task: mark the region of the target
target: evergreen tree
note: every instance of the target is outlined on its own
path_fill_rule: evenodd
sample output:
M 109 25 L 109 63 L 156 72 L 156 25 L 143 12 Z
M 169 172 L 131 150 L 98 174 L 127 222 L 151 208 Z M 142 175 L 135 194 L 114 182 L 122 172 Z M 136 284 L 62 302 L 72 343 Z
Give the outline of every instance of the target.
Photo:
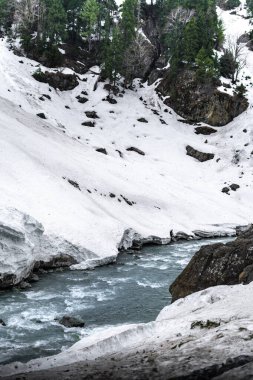
M 96 28 L 97 26 L 99 13 L 100 9 L 99 5 L 96 0 L 86 0 L 82 8 L 80 15 L 85 24 L 84 31 L 84 36 L 88 39 L 89 45 L 89 51 L 91 50 L 92 44 L 92 35 L 96 32 Z
M 67 17 L 66 12 L 63 6 L 62 0 L 43 0 L 45 1 L 47 12 L 46 10 L 45 24 L 45 28 L 44 33 L 46 37 L 49 41 L 49 46 L 57 44 L 61 41 L 61 39 L 65 37 L 66 33 L 66 29 Z
M 201 81 L 206 81 L 211 79 L 217 77 L 219 73 L 218 70 L 216 60 L 209 56 L 208 52 L 203 48 L 201 48 L 197 55 L 196 59 L 197 71 L 196 70 L 197 78 Z
M 138 12 L 137 8 L 138 4 L 138 0 L 124 0 L 124 1 L 122 5 L 122 15 L 121 24 L 120 24 L 123 36 L 123 42 L 124 50 L 126 50 L 131 44 L 134 40 L 136 36 L 136 30 L 138 23 Z
M 196 21 L 195 17 L 193 17 L 186 26 L 184 30 L 184 34 L 183 39 L 184 41 L 183 46 L 184 54 L 183 59 L 189 63 L 194 62 L 200 48 L 200 43 L 199 30 Z
M 104 72 L 106 77 L 115 85 L 118 76 L 121 72 L 122 68 L 122 34 L 120 29 L 118 25 L 116 25 L 113 29 L 111 39 L 109 43 L 105 52 Z

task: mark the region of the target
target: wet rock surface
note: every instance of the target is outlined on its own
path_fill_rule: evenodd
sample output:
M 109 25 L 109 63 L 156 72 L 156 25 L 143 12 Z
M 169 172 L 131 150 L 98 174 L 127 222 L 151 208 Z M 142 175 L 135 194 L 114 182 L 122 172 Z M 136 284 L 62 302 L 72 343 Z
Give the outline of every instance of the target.
M 58 319 L 55 320 L 59 322 L 59 324 L 60 324 L 68 328 L 73 328 L 77 327 L 81 328 L 85 326 L 85 323 L 82 321 L 74 317 L 70 316 L 63 316 L 62 318 Z
M 226 244 L 215 244 L 202 247 L 194 256 L 183 272 L 181 273 L 170 287 L 170 292 L 172 295 L 172 301 L 175 301 L 180 298 L 185 297 L 190 294 L 213 286 L 222 285 L 233 285 L 241 283 L 239 282 L 249 283 L 253 278 L 252 274 L 253 254 L 253 227 L 252 225 L 234 241 Z

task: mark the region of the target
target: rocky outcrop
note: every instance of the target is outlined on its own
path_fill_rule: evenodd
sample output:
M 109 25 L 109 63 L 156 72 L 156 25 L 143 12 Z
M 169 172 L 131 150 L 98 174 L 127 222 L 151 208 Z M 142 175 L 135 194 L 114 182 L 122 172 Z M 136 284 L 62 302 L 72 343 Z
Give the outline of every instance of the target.
M 248 106 L 248 101 L 242 96 L 236 95 L 232 96 L 217 90 L 218 82 L 217 83 L 209 81 L 205 83 L 201 83 L 196 79 L 196 72 L 186 69 L 178 73 L 176 81 L 169 69 L 163 79 L 158 86 L 157 89 L 162 95 L 166 97 L 165 104 L 170 107 L 171 107 L 181 116 L 191 122 L 203 122 L 215 126 L 223 126 L 232 121 L 237 116 L 246 110 Z
M 43 72 L 39 70 L 33 74 L 34 79 L 35 79 L 40 82 L 44 83 L 48 83 L 49 85 L 55 89 L 60 89 L 58 90 L 62 91 L 72 90 L 79 85 L 78 79 L 76 75 L 74 74 L 65 74 L 61 72 L 47 72 L 49 71 Z
M 139 31 L 136 38 L 125 54 L 124 63 L 127 68 L 128 76 L 131 78 L 140 78 L 145 79 L 150 72 L 152 67 L 154 63 L 158 57 L 156 48 L 143 32 Z
M 241 282 L 247 283 L 253 280 L 252 270 L 253 260 L 253 225 L 250 225 L 235 241 L 225 244 L 219 243 L 202 247 L 194 256 L 186 268 L 178 277 L 170 287 L 173 301 L 186 296 L 192 293 L 214 286 L 221 285 L 233 285 L 238 284 Z
M 186 148 L 187 154 L 187 155 L 196 159 L 201 162 L 204 162 L 210 160 L 214 158 L 214 154 L 210 153 L 204 153 L 199 151 L 188 145 Z

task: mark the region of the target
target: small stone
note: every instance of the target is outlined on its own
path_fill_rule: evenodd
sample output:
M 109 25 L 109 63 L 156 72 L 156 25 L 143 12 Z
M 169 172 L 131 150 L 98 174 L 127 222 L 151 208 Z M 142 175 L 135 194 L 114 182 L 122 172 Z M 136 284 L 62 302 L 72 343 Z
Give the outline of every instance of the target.
M 85 113 L 88 118 L 97 119 L 99 118 L 96 112 L 94 111 L 86 111 Z
M 42 119 L 47 119 L 44 113 L 38 113 L 37 116 Z
M 139 118 L 138 121 L 142 123 L 149 123 L 147 122 L 149 121 L 144 118 Z
M 97 152 L 107 155 L 108 154 L 105 148 L 100 148 L 96 149 Z
M 91 127 L 93 127 L 91 128 L 95 127 L 95 122 L 89 121 L 85 121 L 87 122 L 83 122 L 82 125 L 82 126 Z
M 228 187 L 224 187 L 222 190 L 222 194 L 223 193 L 229 194 L 230 190 Z

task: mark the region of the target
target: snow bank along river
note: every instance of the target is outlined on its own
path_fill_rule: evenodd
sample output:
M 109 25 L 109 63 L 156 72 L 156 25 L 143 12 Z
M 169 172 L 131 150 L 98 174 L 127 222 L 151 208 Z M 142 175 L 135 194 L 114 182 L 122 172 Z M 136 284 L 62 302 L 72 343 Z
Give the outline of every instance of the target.
M 189 261 L 194 253 L 204 244 L 213 243 L 213 239 L 207 240 L 186 242 L 157 247 L 151 246 L 146 247 L 140 252 L 130 255 L 125 253 L 119 256 L 116 264 L 97 268 L 93 271 L 70 271 L 49 273 L 43 276 L 39 282 L 34 284 L 31 290 L 24 291 L 14 290 L 6 292 L 0 292 L 0 318 L 6 323 L 6 327 L 0 325 L 0 364 L 16 361 L 26 362 L 31 359 L 39 357 L 53 355 L 70 346 L 80 339 L 106 327 L 126 323 L 148 322 L 155 319 L 162 308 L 170 303 L 169 286 L 179 274 Z M 76 316 L 85 321 L 85 328 L 73 328 L 69 329 L 62 326 L 54 319 L 64 315 Z M 214 239 L 219 242 L 226 242 L 232 239 Z

